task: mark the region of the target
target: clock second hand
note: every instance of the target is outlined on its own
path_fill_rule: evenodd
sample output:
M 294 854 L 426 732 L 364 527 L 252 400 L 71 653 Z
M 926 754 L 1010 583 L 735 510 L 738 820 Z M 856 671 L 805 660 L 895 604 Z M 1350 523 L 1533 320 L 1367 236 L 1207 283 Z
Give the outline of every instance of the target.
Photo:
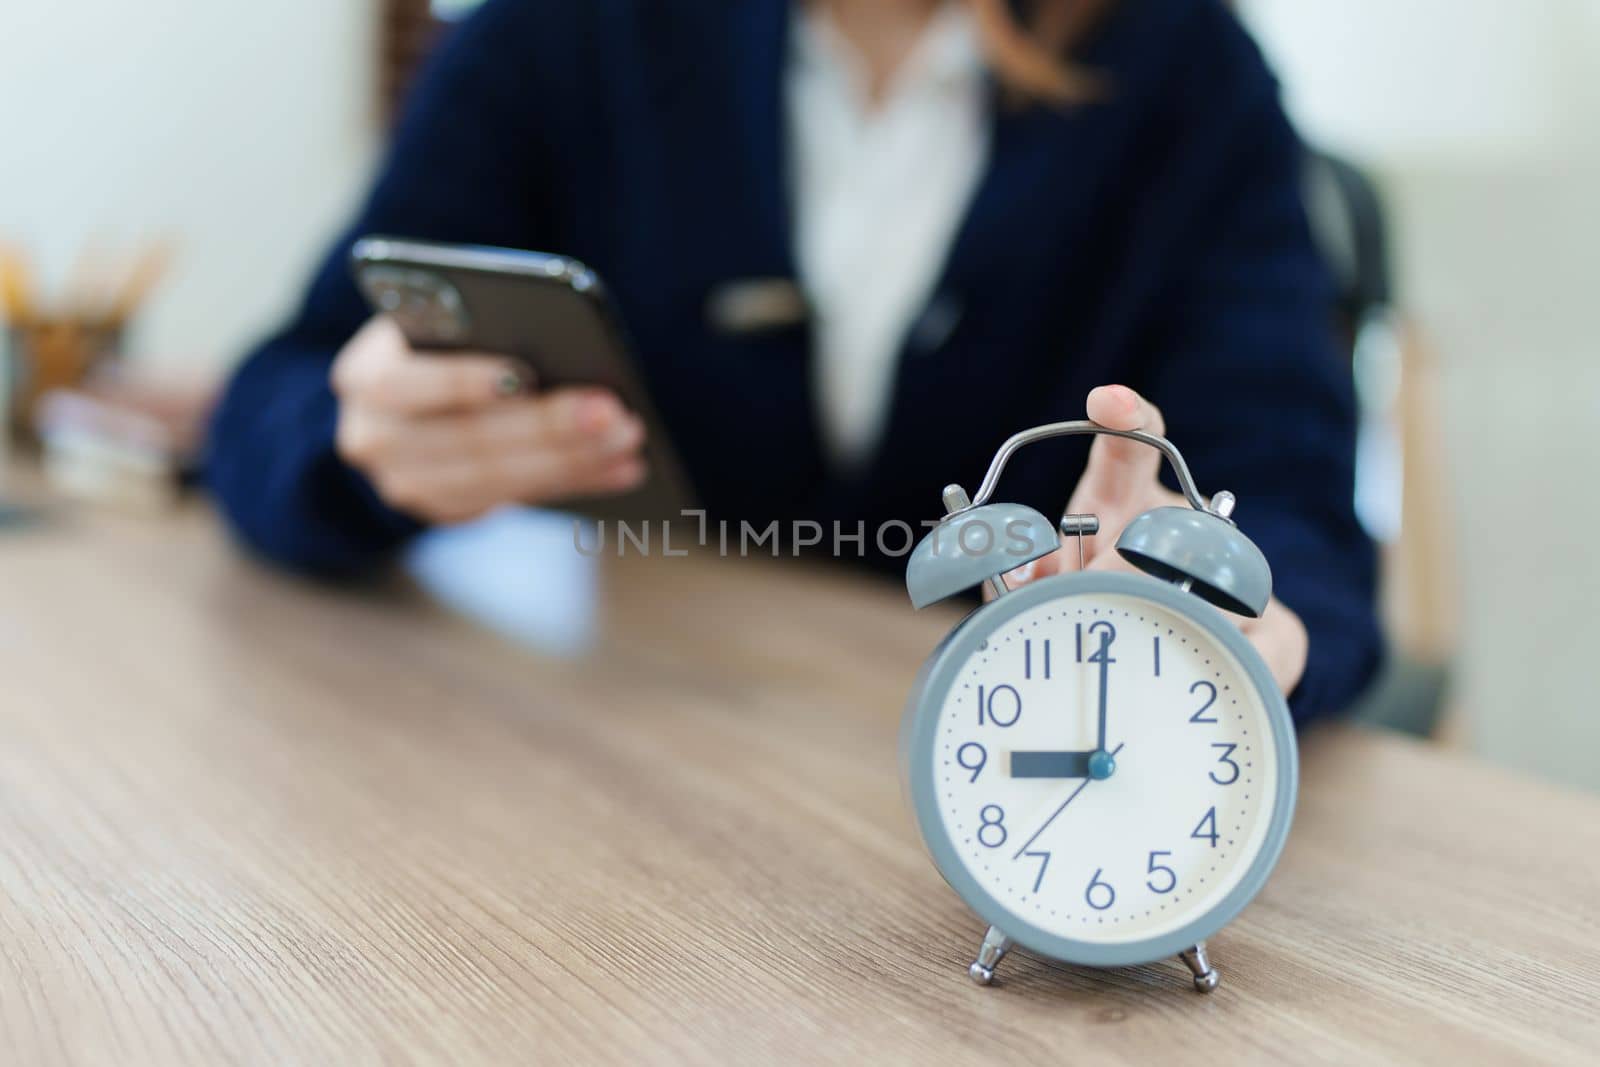
M 1014 855 L 1014 859 L 1020 858 L 1033 843 L 1095 778 L 1085 778 L 1069 795 L 1062 803 L 1028 839 L 1017 851 Z M 1120 744 L 1108 754 L 1114 758 L 1120 752 L 1124 745 Z

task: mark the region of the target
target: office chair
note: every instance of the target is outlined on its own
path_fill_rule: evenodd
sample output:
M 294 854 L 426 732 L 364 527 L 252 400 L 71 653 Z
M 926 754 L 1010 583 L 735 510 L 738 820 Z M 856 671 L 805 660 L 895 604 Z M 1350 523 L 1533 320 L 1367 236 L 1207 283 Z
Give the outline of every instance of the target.
M 1333 325 L 1349 358 L 1360 411 L 1357 463 L 1356 508 L 1363 525 L 1382 547 L 1384 600 L 1388 607 L 1409 596 L 1401 611 L 1385 610 L 1390 652 L 1379 678 L 1351 712 L 1354 719 L 1420 736 L 1434 736 L 1441 726 L 1450 677 L 1448 641 L 1406 632 L 1411 629 L 1443 630 L 1442 609 L 1427 590 L 1441 588 L 1436 576 L 1449 557 L 1445 544 L 1416 545 L 1420 538 L 1442 539 L 1419 516 L 1418 490 L 1439 482 L 1432 474 L 1419 479 L 1417 468 L 1433 450 L 1407 447 L 1422 429 L 1414 418 L 1422 390 L 1406 377 L 1416 364 L 1410 336 L 1396 307 L 1387 226 L 1382 204 L 1373 181 L 1352 164 L 1322 152 L 1308 151 L 1303 170 L 1303 193 L 1313 236 L 1337 283 Z M 1411 580 L 1407 590 L 1403 569 L 1431 568 L 1434 582 Z

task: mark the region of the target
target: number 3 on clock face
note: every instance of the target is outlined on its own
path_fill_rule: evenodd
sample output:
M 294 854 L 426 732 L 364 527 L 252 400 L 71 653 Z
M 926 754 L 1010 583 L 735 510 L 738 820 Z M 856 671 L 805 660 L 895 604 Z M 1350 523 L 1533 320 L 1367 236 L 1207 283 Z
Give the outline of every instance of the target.
M 919 825 L 944 876 L 983 917 L 1030 948 L 1077 963 L 1116 965 L 1161 959 L 1216 932 L 1256 893 L 1277 858 L 1293 808 L 1296 754 L 1286 708 L 1261 663 L 1222 614 L 1169 586 L 1137 575 L 1076 575 L 1045 579 L 973 613 L 929 664 L 907 720 L 906 757 Z

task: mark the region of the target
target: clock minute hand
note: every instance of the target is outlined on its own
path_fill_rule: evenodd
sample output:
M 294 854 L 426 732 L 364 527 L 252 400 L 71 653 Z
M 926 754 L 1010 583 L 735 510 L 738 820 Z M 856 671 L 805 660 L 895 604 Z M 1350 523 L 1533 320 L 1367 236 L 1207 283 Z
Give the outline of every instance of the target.
M 1098 733 L 1097 751 L 1103 752 L 1106 750 L 1107 732 L 1108 679 L 1110 658 L 1111 635 L 1107 633 L 1102 635 L 1099 655 Z
M 1017 851 L 1013 858 L 1020 858 L 1033 843 L 1076 798 L 1089 784 L 1097 779 L 1093 777 L 1088 777 L 1083 780 L 1068 796 L 1062 803 L 1027 840 Z M 1120 744 L 1108 754 L 1114 758 L 1124 746 Z

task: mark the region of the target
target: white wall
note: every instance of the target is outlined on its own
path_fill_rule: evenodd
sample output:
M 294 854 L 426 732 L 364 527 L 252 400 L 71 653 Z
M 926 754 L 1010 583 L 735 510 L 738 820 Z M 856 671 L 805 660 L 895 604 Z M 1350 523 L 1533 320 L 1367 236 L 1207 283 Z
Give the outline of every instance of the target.
M 1575 89 L 1591 80 L 1593 39 L 1600 6 L 1591 0 L 1328 0 L 1242 0 L 1240 7 L 1255 34 L 1283 72 L 1287 102 L 1302 130 L 1316 141 L 1355 158 L 1387 164 L 1473 166 L 1497 162 L 1550 164 L 1564 156 L 1584 106 Z
M 140 321 L 132 343 L 138 356 L 164 365 L 195 361 L 215 367 L 233 359 L 292 304 L 313 260 L 358 196 L 377 145 L 375 24 L 371 0 L 6 0 L 0 4 L 0 240 L 29 250 L 57 285 L 87 242 L 132 249 L 144 238 L 171 236 L 179 258 Z

